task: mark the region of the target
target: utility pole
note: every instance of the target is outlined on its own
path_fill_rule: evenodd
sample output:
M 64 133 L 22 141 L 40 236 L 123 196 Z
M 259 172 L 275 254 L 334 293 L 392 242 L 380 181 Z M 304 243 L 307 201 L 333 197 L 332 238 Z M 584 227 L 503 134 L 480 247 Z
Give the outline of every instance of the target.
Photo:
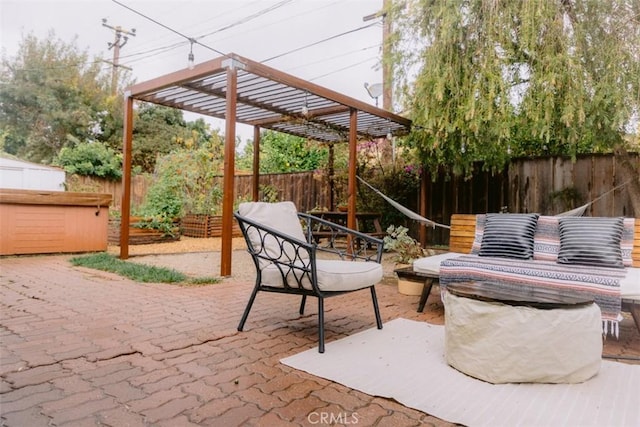
M 391 20 L 386 12 L 391 5 L 391 0 L 383 0 L 383 9 L 376 13 L 363 17 L 364 22 L 379 18 L 381 17 L 383 30 L 382 39 L 383 53 L 382 76 L 383 80 L 382 101 L 382 108 L 388 111 L 392 111 L 392 87 L 393 83 L 391 66 L 388 60 L 389 56 L 389 52 L 388 39 L 391 32 Z
M 117 91 L 118 75 L 118 68 L 121 67 L 130 70 L 132 69 L 130 68 L 119 64 L 120 49 L 127 43 L 129 36 L 136 36 L 136 29 L 131 29 L 130 31 L 123 29 L 119 26 L 112 26 L 107 23 L 107 18 L 102 18 L 102 26 L 111 29 L 114 33 L 114 43 L 108 43 L 109 49 L 113 49 L 113 58 L 112 62 L 106 61 L 112 65 L 112 75 L 111 90 L 113 95 L 116 95 Z

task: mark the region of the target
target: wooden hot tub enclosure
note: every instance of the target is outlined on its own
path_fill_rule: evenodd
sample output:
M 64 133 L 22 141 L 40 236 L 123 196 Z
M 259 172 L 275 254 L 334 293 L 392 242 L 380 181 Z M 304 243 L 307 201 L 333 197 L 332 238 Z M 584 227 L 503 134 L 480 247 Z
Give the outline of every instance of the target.
M 105 251 L 107 246 L 109 207 L 113 196 L 108 194 L 6 189 L 0 189 L 0 255 L 90 252 Z

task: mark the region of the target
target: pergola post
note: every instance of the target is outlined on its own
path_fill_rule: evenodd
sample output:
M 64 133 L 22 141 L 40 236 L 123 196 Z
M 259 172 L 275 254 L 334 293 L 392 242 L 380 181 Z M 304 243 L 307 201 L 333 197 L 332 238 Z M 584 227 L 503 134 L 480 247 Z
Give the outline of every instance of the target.
M 129 235 L 131 196 L 132 135 L 133 127 L 133 105 L 134 99 L 131 97 L 129 92 L 125 92 L 124 130 L 123 141 L 123 166 L 122 187 L 121 210 L 120 235 L 120 259 L 127 259 L 129 255 Z
M 259 163 L 260 155 L 259 151 L 260 143 L 260 126 L 254 126 L 253 147 L 253 165 L 252 198 L 253 202 L 258 201 L 259 197 Z
M 220 275 L 224 277 L 231 275 L 232 258 L 232 238 L 234 191 L 235 155 L 236 118 L 237 100 L 237 70 L 232 59 L 227 66 L 226 76 L 227 80 L 226 105 L 225 137 L 223 191 L 222 227 L 221 250 L 221 266 Z
M 347 226 L 352 229 L 356 229 L 356 173 L 357 137 L 357 110 L 353 108 L 350 108 L 349 147 L 348 174 L 348 201 L 347 205 L 348 209 L 347 218 Z

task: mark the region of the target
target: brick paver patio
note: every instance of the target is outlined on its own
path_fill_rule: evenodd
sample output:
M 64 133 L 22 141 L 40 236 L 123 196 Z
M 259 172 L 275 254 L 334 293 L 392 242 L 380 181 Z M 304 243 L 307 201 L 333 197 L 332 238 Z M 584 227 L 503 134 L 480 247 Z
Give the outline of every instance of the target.
M 142 284 L 107 273 L 70 266 L 67 255 L 14 257 L 0 259 L 0 342 L 0 426 L 191 426 L 298 426 L 321 425 L 321 414 L 331 414 L 333 421 L 362 426 L 444 426 L 448 423 L 385 398 L 374 397 L 282 365 L 279 359 L 316 346 L 316 305 L 310 302 L 304 317 L 297 314 L 298 300 L 292 296 L 260 294 L 243 333 L 235 330 L 253 284 L 241 274 L 224 280 L 221 284 L 192 287 L 158 284 Z M 373 327 L 375 323 L 368 291 L 328 299 L 325 306 L 327 342 Z M 400 295 L 390 279 L 377 286 L 383 321 L 401 317 L 442 324 L 443 310 L 437 295 L 432 295 L 424 313 L 416 313 L 418 298 Z M 619 341 L 607 339 L 604 352 L 637 359 L 640 354 L 640 335 L 629 318 L 624 318 Z M 204 254 L 177 257 L 183 269 L 202 267 Z

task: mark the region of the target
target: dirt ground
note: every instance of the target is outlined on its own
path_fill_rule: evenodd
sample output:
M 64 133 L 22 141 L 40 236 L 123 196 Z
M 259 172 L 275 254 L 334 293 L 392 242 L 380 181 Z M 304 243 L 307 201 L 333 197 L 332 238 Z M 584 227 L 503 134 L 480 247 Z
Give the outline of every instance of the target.
M 129 245 L 129 261 L 150 265 L 165 267 L 174 269 L 192 277 L 213 276 L 219 276 L 220 268 L 221 238 L 194 238 L 181 236 L 180 240 L 161 243 L 138 245 Z M 229 278 L 251 282 L 255 281 L 255 268 L 252 260 L 246 249 L 245 239 L 241 237 L 232 239 L 232 274 Z M 396 266 L 394 253 L 384 253 L 382 260 L 384 275 L 383 281 L 396 281 L 394 270 Z M 120 251 L 119 246 L 108 246 L 108 252 L 114 255 L 119 255 Z
M 210 251 L 221 252 L 221 238 L 196 238 L 181 236 L 180 239 L 181 240 L 161 243 L 137 245 L 129 245 L 129 252 L 130 256 L 164 254 L 174 254 L 194 252 L 206 252 Z M 246 245 L 243 237 L 233 238 L 232 245 L 233 250 L 246 250 Z M 108 248 L 109 253 L 117 255 L 120 250 L 119 246 L 110 246 Z

